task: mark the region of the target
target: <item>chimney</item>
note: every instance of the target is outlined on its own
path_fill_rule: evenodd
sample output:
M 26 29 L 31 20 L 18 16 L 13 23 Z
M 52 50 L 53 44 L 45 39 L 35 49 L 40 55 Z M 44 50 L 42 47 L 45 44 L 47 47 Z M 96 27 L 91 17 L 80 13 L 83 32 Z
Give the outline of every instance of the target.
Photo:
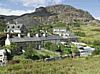
M 46 37 L 47 35 L 47 31 L 43 33 L 43 36 Z
M 39 34 L 36 34 L 36 37 L 39 37 Z
M 9 25 L 10 24 L 8 20 L 7 24 Z
M 30 37 L 30 33 L 27 33 L 27 37 Z
M 43 37 L 46 37 L 46 34 L 44 32 Z
M 62 36 L 62 34 L 59 34 L 59 36 Z
M 7 34 L 7 38 L 11 37 L 9 35 L 9 34 Z
M 18 24 L 17 20 L 16 19 L 15 24 Z
M 47 34 L 47 31 L 46 32 Z
M 21 36 L 19 32 L 18 36 L 20 39 Z

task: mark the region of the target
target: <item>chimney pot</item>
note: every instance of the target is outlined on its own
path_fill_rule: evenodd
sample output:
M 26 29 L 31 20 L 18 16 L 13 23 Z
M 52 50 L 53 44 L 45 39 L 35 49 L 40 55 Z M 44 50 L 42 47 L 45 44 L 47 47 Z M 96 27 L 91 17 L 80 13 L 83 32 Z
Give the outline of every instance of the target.
M 9 35 L 9 34 L 7 34 L 7 38 L 11 37 Z
M 43 36 L 46 37 L 46 34 L 44 32 Z
M 19 33 L 18 35 L 19 39 L 21 36 Z
M 30 37 L 30 33 L 27 33 L 27 37 Z
M 36 34 L 36 37 L 39 37 L 39 34 Z

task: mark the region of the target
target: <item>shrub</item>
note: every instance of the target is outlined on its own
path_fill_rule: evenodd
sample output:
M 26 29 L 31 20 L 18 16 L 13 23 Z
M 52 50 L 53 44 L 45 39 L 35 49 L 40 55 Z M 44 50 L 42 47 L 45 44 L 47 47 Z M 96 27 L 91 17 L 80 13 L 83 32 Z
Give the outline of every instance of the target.
M 73 53 L 77 53 L 78 51 L 78 47 L 77 49 L 76 45 L 72 44 L 71 47 L 72 54 Z
M 36 52 L 33 48 L 33 50 L 27 49 L 29 50 L 25 51 L 24 55 L 26 59 L 38 60 L 40 57 L 37 52 L 37 50 Z
M 63 51 L 62 52 L 62 53 L 67 54 L 71 54 L 71 50 L 70 47 L 68 47 L 62 44 L 59 44 L 59 50 Z
M 100 32 L 100 29 L 92 29 L 92 31 L 95 31 Z
M 78 23 L 74 23 L 74 27 L 80 27 L 80 24 Z
M 20 63 L 20 60 L 12 60 L 7 63 L 11 64 L 16 64 Z
M 74 34 L 81 37 L 85 37 L 86 35 L 84 32 L 78 31 L 73 33 L 76 33 Z
M 95 49 L 97 50 L 94 50 L 92 54 L 95 55 L 100 55 L 100 49 Z
M 54 51 L 58 49 L 58 46 L 55 44 L 51 42 L 46 42 L 44 48 L 48 49 L 46 50 L 50 50 Z
M 25 50 L 25 51 L 24 55 L 26 59 L 33 59 L 34 60 L 39 59 L 39 56 L 36 50 L 32 48 L 32 45 L 29 45 Z
M 94 40 L 93 43 L 95 45 L 100 45 L 100 40 Z

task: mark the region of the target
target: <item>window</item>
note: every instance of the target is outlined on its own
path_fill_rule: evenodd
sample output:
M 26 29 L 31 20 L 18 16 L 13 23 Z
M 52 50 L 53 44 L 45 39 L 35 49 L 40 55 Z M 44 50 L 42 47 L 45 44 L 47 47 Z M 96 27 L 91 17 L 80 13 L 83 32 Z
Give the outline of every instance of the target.
M 10 26 L 6 27 L 9 28 L 9 27 Z
M 5 29 L 5 32 L 7 32 L 7 29 Z
M 1 58 L 3 55 L 0 55 Z
M 0 64 L 2 61 L 3 60 L 0 60 Z
M 14 28 L 14 26 L 11 27 Z
M 20 26 L 17 27 L 20 28 Z

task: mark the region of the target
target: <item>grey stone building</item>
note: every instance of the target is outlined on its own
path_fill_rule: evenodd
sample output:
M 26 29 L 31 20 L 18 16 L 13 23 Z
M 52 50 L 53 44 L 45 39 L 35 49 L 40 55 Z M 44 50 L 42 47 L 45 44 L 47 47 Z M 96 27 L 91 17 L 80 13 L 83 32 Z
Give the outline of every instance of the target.
M 18 44 L 16 45 L 20 48 L 18 49 L 25 49 L 30 43 L 33 47 L 33 48 L 40 49 L 43 47 L 44 43 L 45 42 L 49 42 L 47 41 L 51 42 L 56 43 L 56 44 L 62 42 L 60 41 L 65 41 L 67 40 L 63 38 L 63 37 L 55 35 L 48 35 L 48 36 L 44 34 L 41 36 L 40 36 L 37 34 L 34 36 L 32 38 L 28 32 L 27 36 L 21 37 L 21 33 L 20 35 L 19 33 L 17 37 L 10 38 L 8 34 L 7 35 L 7 39 L 5 41 L 5 45 L 10 45 L 12 43 Z M 32 45 L 32 44 L 33 44 L 34 45 Z

